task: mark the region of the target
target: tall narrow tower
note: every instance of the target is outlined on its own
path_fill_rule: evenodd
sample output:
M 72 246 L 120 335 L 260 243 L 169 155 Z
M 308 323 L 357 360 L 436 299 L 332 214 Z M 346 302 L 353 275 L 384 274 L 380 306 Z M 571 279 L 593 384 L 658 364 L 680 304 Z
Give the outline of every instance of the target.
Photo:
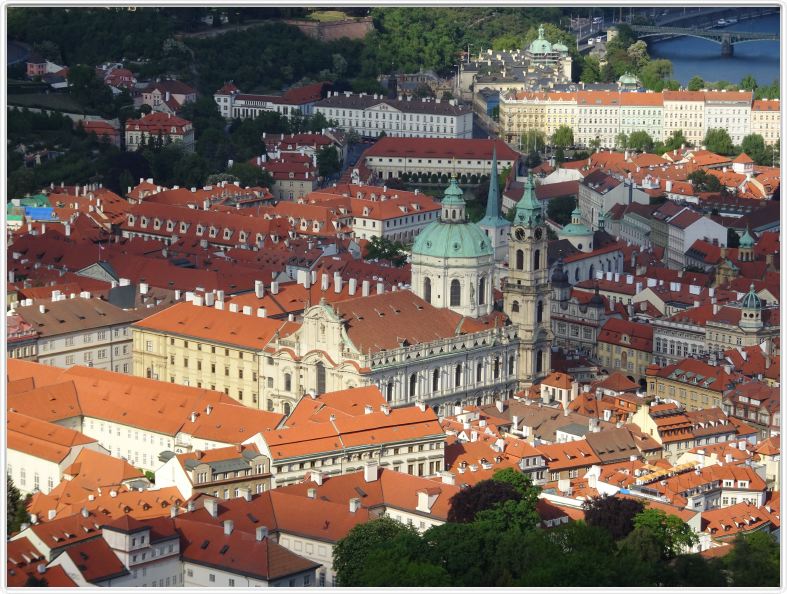
M 552 338 L 550 323 L 550 295 L 546 229 L 541 205 L 535 197 L 533 175 L 529 175 L 525 183 L 523 196 L 516 207 L 512 233 L 509 239 L 509 266 L 508 277 L 504 287 L 504 310 L 517 327 L 520 340 L 520 351 L 518 377 L 521 387 L 529 387 L 549 373 Z
M 492 165 L 490 175 L 488 196 L 485 216 L 477 223 L 490 239 L 495 255 L 495 263 L 500 267 L 505 261 L 508 254 L 507 244 L 511 226 L 510 222 L 501 216 L 500 206 L 501 200 L 498 179 L 498 173 L 496 153 L 496 149 L 493 144 Z

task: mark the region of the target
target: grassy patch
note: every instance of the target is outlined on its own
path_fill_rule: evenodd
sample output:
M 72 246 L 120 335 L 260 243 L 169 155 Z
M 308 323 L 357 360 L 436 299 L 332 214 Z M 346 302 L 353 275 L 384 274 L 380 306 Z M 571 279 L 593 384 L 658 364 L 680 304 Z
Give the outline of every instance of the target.
M 331 10 L 325 10 L 321 11 L 312 11 L 307 18 L 321 22 L 334 22 L 348 19 L 347 14 L 341 11 Z

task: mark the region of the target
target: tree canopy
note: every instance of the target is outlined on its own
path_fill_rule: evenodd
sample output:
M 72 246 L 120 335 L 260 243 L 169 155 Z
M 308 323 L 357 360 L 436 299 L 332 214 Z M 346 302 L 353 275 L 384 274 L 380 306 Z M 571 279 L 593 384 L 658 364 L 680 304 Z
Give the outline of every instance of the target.
M 722 128 L 712 128 L 707 131 L 703 141 L 703 143 L 709 151 L 723 155 L 732 155 L 735 151 L 731 138 L 726 129 Z

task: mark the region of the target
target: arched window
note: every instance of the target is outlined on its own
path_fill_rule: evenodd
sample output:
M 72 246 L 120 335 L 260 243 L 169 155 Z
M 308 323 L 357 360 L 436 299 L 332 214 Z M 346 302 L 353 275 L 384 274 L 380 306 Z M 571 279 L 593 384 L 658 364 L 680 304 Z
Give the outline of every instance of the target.
M 451 281 L 450 290 L 450 306 L 461 306 L 461 285 L 459 279 L 455 279 Z
M 416 396 L 417 388 L 417 376 L 414 372 L 410 377 L 409 386 L 409 393 L 410 397 L 414 397 Z
M 326 374 L 324 364 L 321 362 L 316 363 L 317 387 L 317 393 L 321 394 L 325 393 L 326 389 Z
M 456 366 L 455 373 L 455 387 L 460 387 L 462 384 L 462 367 L 461 363 Z
M 284 390 L 288 392 L 291 391 L 292 387 L 292 378 L 291 374 L 287 373 L 284 376 Z
M 291 411 L 291 407 L 289 403 L 285 402 L 283 406 L 283 411 L 285 416 L 287 416 L 289 415 Z
M 439 369 L 435 369 L 433 372 L 432 385 L 432 391 L 436 393 L 439 389 L 439 379 L 440 373 Z
M 485 303 L 486 281 L 486 277 L 481 277 L 479 281 L 479 305 L 484 305 Z
M 452 219 L 456 219 L 456 210 L 452 210 Z
M 514 357 L 512 354 L 509 358 L 508 363 L 508 374 L 511 375 L 514 373 Z
M 575 278 L 575 282 L 579 282 L 579 268 L 576 268 L 575 271 L 575 275 L 574 273 Z
M 500 361 L 499 357 L 496 357 L 494 361 L 494 379 L 498 379 L 500 375 Z
M 516 300 L 512 302 L 512 313 L 516 313 L 520 311 L 520 307 L 518 301 L 517 302 Z
M 533 269 L 537 271 L 540 267 L 540 250 L 536 249 L 534 253 L 534 262 Z
M 591 265 L 588 272 L 588 280 L 590 280 L 594 279 L 594 267 L 595 266 Z
M 431 303 L 431 281 L 429 277 L 424 278 L 424 299 L 427 303 Z
M 477 364 L 476 381 L 477 382 L 482 382 L 483 363 L 479 361 Z
M 393 388 L 394 386 L 392 381 L 387 382 L 386 393 L 386 397 L 388 402 L 391 402 L 393 397 Z
M 542 373 L 543 371 L 543 353 L 540 349 L 536 353 L 536 373 Z
M 543 301 L 539 300 L 537 303 L 537 312 L 536 319 L 537 323 L 541 323 L 543 320 L 543 310 L 544 308 Z
M 521 270 L 523 270 L 524 266 L 524 253 L 521 249 L 516 251 L 516 269 Z

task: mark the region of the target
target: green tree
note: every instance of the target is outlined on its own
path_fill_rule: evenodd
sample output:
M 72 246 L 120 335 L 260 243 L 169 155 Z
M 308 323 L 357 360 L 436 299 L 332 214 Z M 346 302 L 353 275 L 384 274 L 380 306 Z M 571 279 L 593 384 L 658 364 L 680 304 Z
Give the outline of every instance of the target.
M 247 162 L 234 163 L 228 170 L 228 174 L 235 178 L 243 187 L 265 187 L 270 188 L 274 182 L 272 175 L 270 173 L 255 165 Z
M 638 151 L 649 152 L 654 148 L 654 141 L 648 133 L 644 131 L 633 131 L 628 138 L 628 147 Z
M 458 492 L 451 498 L 448 518 L 448 522 L 468 523 L 474 521 L 478 513 L 510 500 L 517 502 L 521 500 L 522 496 L 517 489 L 509 483 L 503 481 L 485 480 Z
M 364 585 L 362 578 L 367 558 L 378 546 L 386 544 L 400 535 L 410 533 L 415 529 L 386 516 L 365 523 L 357 525 L 351 529 L 347 535 L 336 544 L 333 553 L 333 568 L 336 573 L 336 582 L 343 587 L 348 587 Z
M 7 536 L 19 531 L 22 524 L 30 522 L 30 516 L 26 509 L 26 501 L 22 497 L 20 492 L 13 482 L 9 473 L 7 476 L 7 505 L 6 509 L 7 515 Z
M 566 148 L 574 145 L 574 139 L 573 130 L 570 126 L 562 125 L 553 133 L 551 140 L 552 145 L 558 147 Z
M 341 167 L 339 159 L 339 154 L 337 150 L 334 146 L 330 145 L 320 149 L 317 153 L 317 160 L 318 172 L 321 177 L 326 178 L 340 171 Z
M 406 262 L 405 247 L 402 243 L 394 241 L 384 237 L 378 236 L 374 236 L 369 242 L 366 249 L 366 260 L 372 260 L 381 259 L 390 261 L 397 267 L 403 266 Z
M 739 85 L 739 89 L 750 91 L 755 91 L 758 87 L 756 79 L 750 75 L 746 75 L 741 81 Z
M 641 81 L 646 88 L 658 91 L 664 88 L 664 82 L 670 78 L 672 74 L 672 64 L 669 60 L 661 59 L 656 59 L 648 62 L 643 66 L 639 72 L 639 76 Z
M 615 140 L 615 148 L 619 149 L 623 149 L 628 148 L 629 144 L 629 139 L 627 133 L 621 132 L 616 135 Z
M 594 497 L 585 501 L 583 505 L 585 516 L 585 521 L 591 526 L 596 526 L 607 530 L 614 540 L 618 541 L 627 536 L 634 528 L 634 517 L 643 511 L 644 507 L 640 501 L 611 496 Z
M 626 52 L 628 56 L 637 70 L 640 70 L 650 59 L 648 54 L 646 41 L 638 40 L 627 48 Z
M 684 135 L 682 130 L 675 130 L 665 142 L 664 147 L 665 152 L 670 152 L 674 150 L 681 149 L 684 145 L 688 144 L 688 142 Z
M 687 86 L 689 91 L 698 91 L 704 88 L 706 88 L 706 84 L 702 77 L 694 75 L 690 80 Z
M 698 538 L 687 524 L 677 516 L 667 514 L 659 509 L 648 508 L 634 517 L 634 527 L 650 533 L 658 544 L 660 549 L 661 558 L 665 560 L 671 559 L 698 542 Z
M 550 219 L 561 225 L 568 225 L 571 221 L 571 214 L 576 206 L 576 199 L 572 196 L 561 196 L 550 199 L 547 204 L 547 214 Z
M 762 136 L 758 134 L 749 134 L 742 139 L 740 148 L 740 152 L 744 153 L 750 157 L 759 165 L 771 164 L 771 157 L 770 152 L 766 148 L 764 140 Z
M 779 547 L 772 535 L 762 531 L 758 531 L 746 536 L 739 534 L 733 542 L 734 548 L 726 557 L 726 564 L 732 575 L 732 587 L 775 587 L 779 585 Z
M 598 59 L 592 56 L 588 55 L 583 60 L 580 78 L 581 82 L 588 83 L 600 82 L 600 65 Z
M 695 189 L 700 192 L 719 192 L 723 189 L 719 178 L 702 170 L 697 170 L 688 175 L 687 179 L 691 182 Z
M 445 569 L 425 560 L 425 544 L 415 529 L 408 529 L 397 534 L 390 540 L 373 547 L 369 552 L 359 576 L 359 584 L 368 587 L 385 587 L 389 586 L 406 587 L 431 587 L 452 585 L 450 577 Z
M 521 136 L 521 149 L 523 152 L 530 151 L 542 152 L 545 147 L 546 141 L 544 133 L 540 130 L 536 129 L 530 129 L 523 132 Z
M 412 95 L 414 99 L 431 98 L 435 98 L 435 94 L 432 88 L 428 85 L 424 83 L 420 83 L 413 89 Z
M 725 128 L 712 128 L 707 131 L 703 141 L 703 143 L 709 151 L 719 154 L 726 155 L 731 155 L 735 152 L 733 144 L 729 134 Z

